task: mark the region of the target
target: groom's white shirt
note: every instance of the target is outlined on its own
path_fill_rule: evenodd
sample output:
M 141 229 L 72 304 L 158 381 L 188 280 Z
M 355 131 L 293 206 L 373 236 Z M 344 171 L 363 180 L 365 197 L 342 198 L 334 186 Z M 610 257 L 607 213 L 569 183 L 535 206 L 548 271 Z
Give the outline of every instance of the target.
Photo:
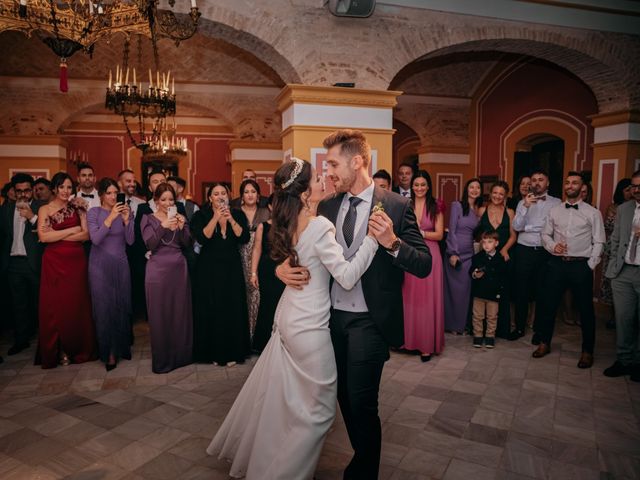
M 341 287 L 338 282 L 334 282 L 331 289 L 331 302 L 333 307 L 339 310 L 353 312 L 367 312 L 368 310 L 364 296 L 361 280 L 358 280 L 357 284 L 350 290 L 346 290 Z M 362 228 L 366 229 L 372 204 L 375 185 L 372 181 L 371 184 L 357 196 L 362 200 L 356 207 L 357 216 L 354 228 L 354 242 L 358 238 L 357 232 L 360 232 Z M 336 240 L 340 243 L 341 234 L 344 221 L 350 205 L 349 199 L 354 196 L 350 193 L 346 193 L 343 197 L 336 219 Z M 357 247 L 353 252 L 357 251 L 360 247 L 358 244 Z M 346 246 L 341 244 L 344 250 Z
M 368 221 L 370 215 L 371 205 L 373 198 L 375 185 L 372 180 L 370 185 L 357 196 L 362 200 L 356 207 L 357 214 L 356 223 L 354 227 L 354 232 L 358 232 L 365 221 Z M 354 196 L 348 192 L 344 195 L 336 220 L 336 229 L 342 229 L 343 223 L 350 204 L 349 199 Z

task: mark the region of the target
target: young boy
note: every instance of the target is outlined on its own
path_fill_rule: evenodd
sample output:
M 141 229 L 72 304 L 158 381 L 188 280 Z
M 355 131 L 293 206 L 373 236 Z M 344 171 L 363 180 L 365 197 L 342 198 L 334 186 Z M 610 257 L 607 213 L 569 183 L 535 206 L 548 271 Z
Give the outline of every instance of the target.
M 501 294 L 504 285 L 506 274 L 506 264 L 502 256 L 496 251 L 499 244 L 499 237 L 496 231 L 483 232 L 481 239 L 482 251 L 473 256 L 470 271 L 472 278 L 472 285 L 473 307 L 472 311 L 473 329 L 473 347 L 480 348 L 483 344 L 487 348 L 494 348 L 499 304 Z M 484 321 L 486 315 L 486 332 L 483 336 Z

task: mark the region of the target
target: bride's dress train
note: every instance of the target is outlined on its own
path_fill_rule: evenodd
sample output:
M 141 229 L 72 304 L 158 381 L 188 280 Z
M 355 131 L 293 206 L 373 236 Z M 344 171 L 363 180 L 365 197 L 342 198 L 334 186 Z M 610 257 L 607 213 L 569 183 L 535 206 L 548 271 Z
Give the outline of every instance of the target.
M 232 461 L 230 476 L 240 478 L 245 476 L 249 480 L 308 480 L 313 476 L 326 434 L 336 415 L 337 375 L 334 354 L 329 333 L 330 299 L 330 276 L 348 289 L 353 287 L 369 266 L 377 249 L 377 242 L 368 236 L 350 263 L 344 259 L 342 248 L 335 240 L 335 226 L 324 217 L 314 217 L 301 234 L 296 248 L 300 264 L 308 268 L 311 276 L 309 284 L 302 290 L 286 288 L 277 307 L 272 336 L 235 401 L 226 418 L 207 449 L 209 454 Z

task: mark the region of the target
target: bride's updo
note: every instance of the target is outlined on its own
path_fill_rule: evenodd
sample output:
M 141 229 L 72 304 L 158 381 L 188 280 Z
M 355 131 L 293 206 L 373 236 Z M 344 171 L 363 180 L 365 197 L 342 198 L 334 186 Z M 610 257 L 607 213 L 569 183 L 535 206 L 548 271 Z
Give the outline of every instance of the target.
M 274 186 L 272 218 L 272 227 L 269 233 L 269 239 L 271 246 L 271 258 L 279 264 L 289 258 L 292 266 L 298 266 L 298 256 L 293 244 L 298 225 L 298 217 L 304 205 L 301 195 L 309 190 L 312 171 L 311 165 L 307 162 L 294 157 L 288 162 L 282 164 L 274 174 Z

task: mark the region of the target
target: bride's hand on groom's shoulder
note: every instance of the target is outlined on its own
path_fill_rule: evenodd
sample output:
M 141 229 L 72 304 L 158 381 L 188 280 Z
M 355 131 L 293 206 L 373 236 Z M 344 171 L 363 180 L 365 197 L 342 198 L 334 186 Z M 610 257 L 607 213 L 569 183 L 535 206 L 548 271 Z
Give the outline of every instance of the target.
M 275 268 L 276 275 L 285 285 L 295 289 L 302 290 L 309 282 L 310 278 L 310 274 L 307 268 L 302 266 L 296 267 L 291 267 L 289 258 Z
M 393 243 L 396 239 L 396 236 L 393 230 L 393 222 L 385 212 L 381 211 L 377 211 L 372 213 L 369 219 L 369 230 L 368 234 L 372 236 L 377 240 L 379 244 L 385 248 L 390 248 Z

